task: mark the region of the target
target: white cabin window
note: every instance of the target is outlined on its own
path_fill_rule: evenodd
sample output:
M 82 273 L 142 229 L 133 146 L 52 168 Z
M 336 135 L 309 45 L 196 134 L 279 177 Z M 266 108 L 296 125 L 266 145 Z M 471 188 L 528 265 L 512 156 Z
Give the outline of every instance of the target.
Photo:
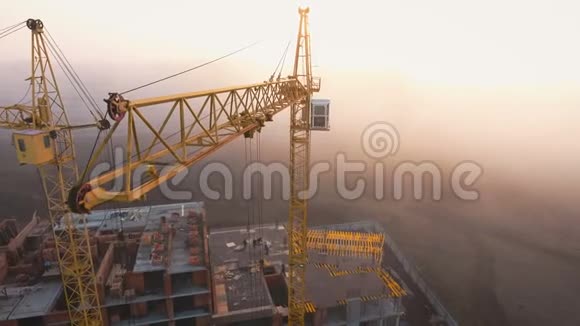
M 311 102 L 311 126 L 310 126 L 312 130 L 329 130 L 329 108 L 330 100 L 314 99 Z

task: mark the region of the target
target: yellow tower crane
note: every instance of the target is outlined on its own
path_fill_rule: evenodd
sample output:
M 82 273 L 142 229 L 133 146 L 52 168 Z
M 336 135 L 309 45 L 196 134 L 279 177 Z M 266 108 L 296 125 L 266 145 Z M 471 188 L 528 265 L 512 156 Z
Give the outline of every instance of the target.
M 309 186 L 310 133 L 312 126 L 310 110 L 312 93 L 320 91 L 320 79 L 312 76 L 312 71 L 308 22 L 309 8 L 299 8 L 300 19 L 295 54 L 293 74 L 285 78 L 271 79 L 262 83 L 143 99 L 131 100 L 125 98 L 125 93 L 111 93 L 106 101 L 108 105 L 108 114 L 115 122 L 86 168 L 91 169 L 122 121 L 126 121 L 127 136 L 125 146 L 124 165 L 72 188 L 69 199 L 70 208 L 73 212 L 86 213 L 95 207 L 109 201 L 127 202 L 141 199 L 146 194 L 205 157 L 240 136 L 250 137 L 277 113 L 290 107 L 290 191 L 288 228 L 289 237 L 289 325 L 300 325 L 304 324 L 305 304 L 305 267 L 307 260 L 307 219 L 308 199 L 306 195 Z M 166 107 L 162 125 L 156 127 L 146 116 L 147 111 L 154 110 L 160 114 L 163 103 Z M 135 183 L 135 175 L 139 170 L 147 172 L 139 175 L 139 180 Z M 314 129 L 326 129 L 327 123 L 323 124 Z M 174 142 L 169 141 L 172 136 L 178 137 Z M 147 145 L 141 142 L 145 139 L 150 139 Z M 123 186 L 109 188 L 115 184 Z M 170 135 L 167 130 L 174 131 Z
M 49 55 L 51 43 L 45 36 L 44 26 L 41 20 L 29 19 L 25 23 L 31 32 L 31 74 L 29 78 L 31 102 L 30 106 L 19 104 L 0 108 L 0 127 L 13 130 L 13 138 L 18 160 L 22 164 L 37 165 L 41 178 L 42 186 L 48 206 L 48 212 L 53 231 L 61 277 L 71 325 L 103 325 L 96 287 L 89 235 L 83 222 L 80 230 L 75 224 L 66 204 L 66 200 L 71 187 L 78 181 L 78 172 L 71 130 L 78 127 L 88 127 L 71 125 L 64 106 Z M 94 125 L 106 130 L 107 121 L 103 120 Z
M 20 163 L 38 165 L 49 204 L 50 217 L 54 227 L 60 217 L 65 226 L 53 228 L 70 319 L 73 325 L 102 325 L 102 317 L 95 285 L 93 265 L 84 215 L 99 205 L 112 201 L 129 202 L 143 199 L 145 195 L 189 167 L 240 136 L 251 137 L 278 113 L 290 106 L 290 166 L 291 194 L 289 206 L 289 325 L 304 325 L 305 303 L 305 265 L 307 261 L 307 193 L 309 181 L 310 129 L 327 129 L 327 123 L 315 123 L 311 116 L 311 95 L 320 90 L 320 79 L 312 76 L 308 20 L 309 8 L 301 8 L 293 74 L 285 78 L 270 79 L 261 83 L 143 99 L 131 100 L 125 98 L 130 91 L 110 94 L 106 100 L 108 117 L 113 121 L 112 127 L 106 119 L 97 120 L 93 125 L 102 130 L 108 129 L 107 135 L 95 148 L 80 179 L 76 167 L 71 131 L 75 127 L 70 125 L 63 106 L 45 45 L 42 22 L 29 19 L 28 26 L 32 32 L 32 106 L 18 105 L 0 108 L 0 127 L 15 129 L 14 138 Z M 116 130 L 127 130 L 123 163 L 110 171 L 88 178 L 98 159 L 112 139 Z M 162 115 L 162 123 L 158 126 L 146 115 L 150 112 Z M 74 224 L 71 212 L 81 215 L 80 229 Z M 320 106 L 328 113 L 328 104 Z

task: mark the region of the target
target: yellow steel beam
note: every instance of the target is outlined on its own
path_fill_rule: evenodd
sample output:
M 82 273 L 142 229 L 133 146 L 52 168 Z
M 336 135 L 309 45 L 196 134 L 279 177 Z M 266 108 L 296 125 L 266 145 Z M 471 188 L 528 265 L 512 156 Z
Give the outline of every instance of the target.
M 126 121 L 129 134 L 124 147 L 126 152 L 123 164 L 107 172 L 87 180 L 85 185 L 74 187 L 69 197 L 69 206 L 73 212 L 86 212 L 107 201 L 135 201 L 198 161 L 242 135 L 250 136 L 255 130 L 259 130 L 267 120 L 289 106 L 304 101 L 307 91 L 297 79 L 283 79 L 275 81 L 199 92 L 195 92 L 138 100 L 128 100 L 113 96 L 116 100 L 111 103 L 112 107 L 125 115 L 124 121 L 116 122 L 96 151 L 93 159 L 88 165 L 84 175 L 95 166 L 97 158 L 103 151 L 120 124 Z M 148 166 L 156 164 L 165 166 L 159 173 L 139 182 L 133 175 L 139 167 Z M 152 119 L 145 114 L 146 108 L 157 105 L 148 112 L 164 113 L 161 125 L 155 126 Z M 104 186 L 124 178 L 124 188 L 108 190 Z M 174 141 L 170 141 L 173 135 L 180 136 Z M 165 112 L 161 105 L 166 105 Z M 137 149 L 138 140 L 141 143 Z M 169 136 L 168 129 L 172 132 Z
M 349 256 L 368 257 L 372 257 L 378 266 L 382 261 L 384 237 L 383 233 L 374 233 L 354 232 L 331 230 L 308 230 L 307 241 L 307 248 L 324 252 L 331 255 Z
M 380 268 L 376 270 L 376 272 L 378 276 L 384 283 L 389 289 L 392 297 L 401 297 L 405 295 L 406 295 L 406 291 L 396 282 L 388 272 L 381 268 Z
M 304 318 L 307 308 L 305 293 L 305 270 L 308 259 L 307 252 L 307 223 L 308 201 L 304 195 L 309 189 L 310 139 L 310 103 L 312 94 L 315 90 L 312 86 L 312 73 L 310 47 L 310 36 L 308 26 L 308 8 L 299 8 L 300 20 L 296 48 L 293 74 L 307 90 L 307 95 L 303 101 L 292 105 L 290 115 L 290 191 L 288 228 L 289 248 L 289 275 L 288 282 L 289 286 L 288 297 L 289 308 L 288 325 L 304 325 Z
M 128 106 L 138 108 L 152 106 L 160 104 L 171 103 L 180 100 L 186 100 L 203 97 L 204 98 L 211 94 L 230 94 L 233 92 L 244 91 L 253 88 L 261 88 L 265 85 L 287 84 L 288 79 L 279 79 L 281 80 L 267 81 L 260 83 L 233 86 L 231 87 L 218 88 L 210 90 L 197 91 L 150 98 L 140 99 L 128 101 Z

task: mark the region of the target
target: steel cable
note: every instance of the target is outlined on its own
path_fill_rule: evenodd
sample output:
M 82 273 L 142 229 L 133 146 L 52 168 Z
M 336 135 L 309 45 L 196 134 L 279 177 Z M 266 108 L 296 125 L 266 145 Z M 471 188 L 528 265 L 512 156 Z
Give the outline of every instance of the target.
M 25 27 L 27 26 L 24 26 L 26 25 L 22 26 L 16 29 L 14 29 L 10 31 L 8 31 L 8 30 L 2 33 L 0 33 L 1 35 L 0 34 L 0 39 L 1 39 L 10 35 L 20 30 Z
M 183 71 L 177 73 L 157 80 L 120 93 L 121 94 L 125 94 L 142 88 L 147 87 L 152 85 L 169 79 L 186 73 L 197 69 L 218 61 L 226 58 L 254 46 L 259 43 L 259 41 L 243 47 L 227 54 L 212 60 L 204 63 Z
M 84 93 L 87 98 L 92 104 L 94 108 L 99 114 L 102 120 L 104 117 L 103 113 L 99 109 L 98 105 L 96 101 L 82 80 L 79 76 L 74 68 L 58 44 L 54 39 L 46 27 L 45 29 L 50 39 L 54 44 L 64 59 L 64 60 L 72 72 L 74 77 L 76 77 L 75 81 L 76 80 L 81 88 L 84 89 Z

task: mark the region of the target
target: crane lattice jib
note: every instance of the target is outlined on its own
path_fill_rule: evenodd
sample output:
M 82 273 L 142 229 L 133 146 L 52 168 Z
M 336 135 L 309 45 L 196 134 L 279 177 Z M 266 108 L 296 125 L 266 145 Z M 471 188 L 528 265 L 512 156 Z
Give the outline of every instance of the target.
M 88 176 L 87 181 L 73 188 L 69 196 L 69 205 L 72 211 L 81 213 L 89 211 L 95 207 L 109 201 L 129 202 L 141 199 L 149 192 L 155 189 L 192 165 L 240 136 L 249 137 L 277 114 L 286 108 L 305 99 L 307 95 L 306 89 L 294 78 L 289 78 L 248 85 L 135 100 L 129 100 L 117 93 L 112 93 L 107 100 L 109 116 L 113 118 L 115 122 L 102 142 L 97 148 L 86 170 Z M 127 130 L 123 156 L 114 169 L 95 176 L 91 175 L 98 158 L 115 132 L 122 128 Z M 163 122 L 155 125 L 154 118 Z

